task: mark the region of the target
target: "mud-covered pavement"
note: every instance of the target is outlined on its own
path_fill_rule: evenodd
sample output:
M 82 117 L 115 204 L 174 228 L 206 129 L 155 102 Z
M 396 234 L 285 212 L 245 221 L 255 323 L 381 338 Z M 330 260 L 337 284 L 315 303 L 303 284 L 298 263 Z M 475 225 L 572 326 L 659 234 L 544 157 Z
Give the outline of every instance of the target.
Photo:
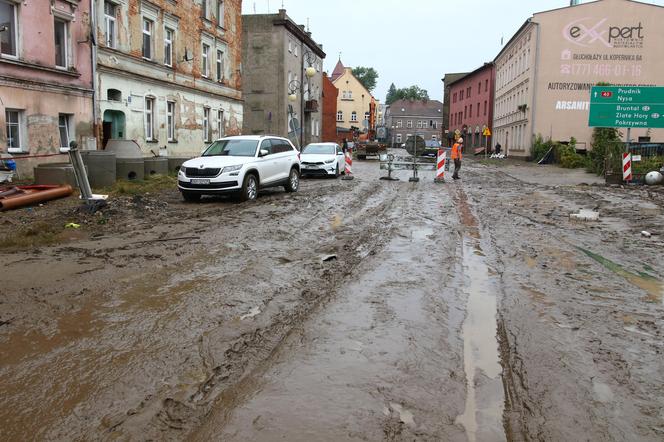
M 230 440 L 655 440 L 664 439 L 663 284 L 664 193 L 660 190 L 613 188 L 595 185 L 565 185 L 564 170 L 465 163 L 461 181 L 434 185 L 432 173 L 423 173 L 421 183 L 379 181 L 378 162 L 354 162 L 355 181 L 306 179 L 297 195 L 268 190 L 253 204 L 213 198 L 200 204 L 182 204 L 176 191 L 112 202 L 99 223 L 92 222 L 55 245 L 0 252 L 3 264 L 0 315 L 0 439 L 7 440 L 169 439 Z M 569 214 L 581 208 L 600 210 L 599 223 L 570 222 Z M 0 214 L 5 229 L 27 222 L 22 215 Z M 58 203 L 39 208 L 59 221 Z M 654 234 L 650 239 L 639 236 L 642 229 Z

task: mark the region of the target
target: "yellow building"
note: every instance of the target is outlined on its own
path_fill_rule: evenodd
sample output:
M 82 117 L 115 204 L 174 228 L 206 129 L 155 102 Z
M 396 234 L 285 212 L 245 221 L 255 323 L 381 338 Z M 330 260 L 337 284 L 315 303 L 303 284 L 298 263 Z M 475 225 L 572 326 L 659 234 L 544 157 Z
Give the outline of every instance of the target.
M 331 75 L 331 80 L 339 92 L 337 99 L 337 127 L 342 127 L 348 129 L 355 127 L 362 131 L 366 129 L 368 122 L 372 95 L 352 73 L 352 69 L 344 66 L 340 59 Z M 375 100 L 377 104 L 379 100 Z

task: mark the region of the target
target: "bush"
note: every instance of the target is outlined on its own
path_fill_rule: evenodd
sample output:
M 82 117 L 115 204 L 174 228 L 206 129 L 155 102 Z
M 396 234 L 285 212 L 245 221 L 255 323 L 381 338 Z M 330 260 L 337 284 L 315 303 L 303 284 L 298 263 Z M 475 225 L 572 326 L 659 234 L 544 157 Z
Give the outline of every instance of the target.
M 538 162 L 544 157 L 554 144 L 551 140 L 544 141 L 540 133 L 535 138 L 532 149 L 531 154 L 531 160 L 537 162 Z
M 572 137 L 568 145 L 556 144 L 556 157 L 562 168 L 574 168 L 587 167 L 588 163 L 588 158 L 577 153 L 576 150 L 576 139 Z
M 664 156 L 656 156 L 652 157 L 642 157 L 642 160 L 638 162 L 632 162 L 632 170 L 633 174 L 637 175 L 642 174 L 646 174 L 652 171 L 659 171 L 664 163 Z
M 587 167 L 587 170 L 598 175 L 603 175 L 607 172 L 620 173 L 622 163 L 621 156 L 623 145 L 620 132 L 614 128 L 594 128 L 591 143 L 592 148 L 588 155 L 589 159 Z

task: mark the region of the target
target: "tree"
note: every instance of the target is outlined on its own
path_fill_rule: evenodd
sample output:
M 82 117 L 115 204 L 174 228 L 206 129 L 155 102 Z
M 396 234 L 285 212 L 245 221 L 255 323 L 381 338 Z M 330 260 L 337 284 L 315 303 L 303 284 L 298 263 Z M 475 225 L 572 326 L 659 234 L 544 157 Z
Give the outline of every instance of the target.
M 359 66 L 352 69 L 352 73 L 363 85 L 371 93 L 376 86 L 377 80 L 379 75 L 375 69 L 371 67 L 365 67 Z
M 394 83 L 393 82 L 390 86 L 386 96 L 386 104 L 389 105 L 391 104 L 398 99 L 397 96 L 397 89 Z
M 389 88 L 386 98 L 386 104 L 390 105 L 396 101 L 401 99 L 413 101 L 428 101 L 429 99 L 428 92 L 416 85 L 404 88 L 396 88 L 393 83 Z

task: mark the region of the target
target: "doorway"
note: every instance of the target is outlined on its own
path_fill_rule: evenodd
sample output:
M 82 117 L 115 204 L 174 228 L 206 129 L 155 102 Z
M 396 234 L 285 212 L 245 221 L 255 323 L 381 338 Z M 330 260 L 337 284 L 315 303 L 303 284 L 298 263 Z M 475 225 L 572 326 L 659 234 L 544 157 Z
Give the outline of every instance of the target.
M 125 115 L 122 111 L 106 110 L 103 115 L 102 128 L 102 148 L 104 150 L 109 139 L 124 139 L 125 135 Z

